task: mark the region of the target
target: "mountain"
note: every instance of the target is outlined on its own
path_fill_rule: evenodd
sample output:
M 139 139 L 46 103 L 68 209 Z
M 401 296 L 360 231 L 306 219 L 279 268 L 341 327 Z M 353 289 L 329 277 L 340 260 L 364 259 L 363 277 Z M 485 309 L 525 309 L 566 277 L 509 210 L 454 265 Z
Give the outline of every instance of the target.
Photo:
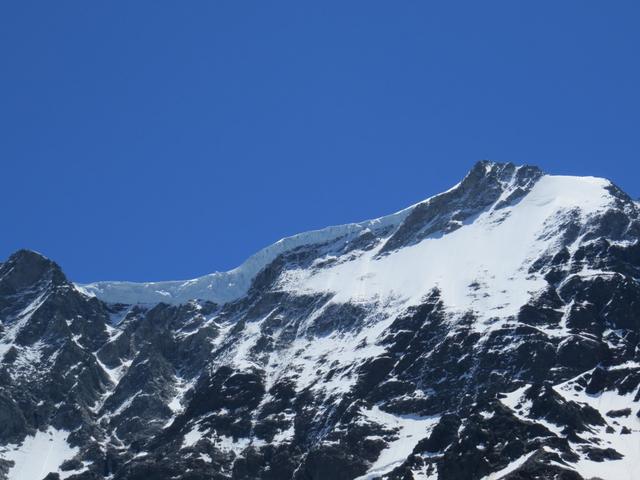
M 390 216 L 288 237 L 257 253 L 236 269 L 187 281 L 146 283 L 111 282 L 77 285 L 68 280 L 58 265 L 34 251 L 17 251 L 0 266 L 0 478 L 15 480 L 89 479 L 344 480 L 635 479 L 640 477 L 640 206 L 606 179 L 547 175 L 535 167 L 482 161 L 475 165 L 461 182 L 449 190 Z

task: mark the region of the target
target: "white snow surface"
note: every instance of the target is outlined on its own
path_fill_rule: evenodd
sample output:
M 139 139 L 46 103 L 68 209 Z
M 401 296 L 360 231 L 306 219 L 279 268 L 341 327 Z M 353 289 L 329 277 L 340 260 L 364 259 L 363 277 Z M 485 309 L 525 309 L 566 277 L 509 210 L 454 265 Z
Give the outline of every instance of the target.
M 529 268 L 536 259 L 559 244 L 562 231 L 561 221 L 564 214 L 577 210 L 585 218 L 607 209 L 612 199 L 605 188 L 610 184 L 607 180 L 583 177 L 544 176 L 536 184 L 527 196 L 512 206 L 484 211 L 473 221 L 446 235 L 433 237 L 382 256 L 378 255 L 383 245 L 356 258 L 328 268 L 314 270 L 302 269 L 286 271 L 280 287 L 285 290 L 303 294 L 323 292 L 334 293 L 333 302 L 348 302 L 365 303 L 394 300 L 397 306 L 417 305 L 434 288 L 439 288 L 442 299 L 450 311 L 474 311 L 480 319 L 504 318 L 518 313 L 519 308 L 547 285 L 543 276 L 529 274 Z M 480 322 L 478 328 L 486 328 L 486 323 Z M 493 323 L 492 328 L 500 327 L 500 323 Z
M 49 427 L 48 431 L 37 431 L 35 436 L 27 436 L 21 445 L 10 444 L 0 448 L 0 457 L 15 462 L 14 466 L 8 472 L 7 480 L 40 480 L 51 472 L 58 472 L 63 479 L 73 474 L 80 473 L 76 471 L 63 472 L 58 469 L 63 462 L 72 458 L 79 452 L 78 448 L 70 446 L 67 441 L 69 432 L 59 430 Z
M 384 241 L 375 249 L 332 266 L 287 271 L 280 283 L 282 289 L 300 293 L 331 292 L 336 294 L 334 301 L 370 301 L 400 297 L 404 304 L 418 302 L 433 286 L 441 289 L 445 303 L 455 309 L 482 312 L 486 318 L 509 316 L 545 285 L 544 279 L 526 274 L 530 264 L 559 240 L 561 216 L 576 210 L 584 218 L 606 209 L 613 200 L 606 188 L 611 185 L 608 180 L 592 177 L 544 176 L 538 180 L 531 191 L 519 202 L 506 208 L 489 209 L 451 233 L 426 239 L 419 243 L 379 257 Z M 112 303 L 147 304 L 160 302 L 183 303 L 194 298 L 226 304 L 246 294 L 255 276 L 279 255 L 298 247 L 352 239 L 369 230 L 376 231 L 389 227 L 393 230 L 399 227 L 416 205 L 391 215 L 358 223 L 330 227 L 285 238 L 258 252 L 240 266 L 228 272 L 216 272 L 193 280 L 144 283 L 122 282 L 100 282 L 78 286 L 80 290 Z M 512 191 L 507 188 L 502 196 L 506 199 Z M 484 291 L 485 283 L 491 285 L 491 292 Z M 475 290 L 468 288 L 472 284 L 481 286 Z
M 523 465 L 532 455 L 536 453 L 536 451 L 533 451 L 515 460 L 508 465 L 504 468 L 499 471 L 490 474 L 482 478 L 482 480 L 499 480 L 503 478 L 509 474 L 515 471 Z
M 197 425 L 186 434 L 183 439 L 182 448 L 193 447 L 198 441 L 204 437 L 205 432 L 200 431 L 199 426 Z

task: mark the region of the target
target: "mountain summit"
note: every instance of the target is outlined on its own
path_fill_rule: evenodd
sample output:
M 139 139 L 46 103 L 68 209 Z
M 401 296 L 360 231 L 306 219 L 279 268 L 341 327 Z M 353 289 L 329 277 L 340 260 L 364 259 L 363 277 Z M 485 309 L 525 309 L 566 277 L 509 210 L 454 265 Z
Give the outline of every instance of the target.
M 637 457 L 640 446 L 640 206 L 606 179 L 547 175 L 536 167 L 481 161 L 453 188 L 389 216 L 287 237 L 256 253 L 238 268 L 185 281 L 145 283 L 107 282 L 79 285 L 69 282 L 55 263 L 33 252 L 19 251 L 0 266 L 0 479 L 144 480 L 148 479 L 339 480 L 640 479 Z

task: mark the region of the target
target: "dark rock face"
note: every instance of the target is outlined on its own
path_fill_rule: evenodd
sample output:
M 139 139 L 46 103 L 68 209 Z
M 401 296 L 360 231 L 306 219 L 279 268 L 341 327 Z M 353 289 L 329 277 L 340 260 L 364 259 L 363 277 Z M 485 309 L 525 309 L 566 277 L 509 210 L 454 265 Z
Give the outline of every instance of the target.
M 46 477 L 76 480 L 223 479 L 230 480 L 419 479 L 474 480 L 486 477 L 510 479 L 559 479 L 618 478 L 630 457 L 625 445 L 640 441 L 640 249 L 638 205 L 613 186 L 604 188 L 611 200 L 607 209 L 588 215 L 578 209 L 559 212 L 538 235 L 552 246 L 523 261 L 520 271 L 541 282 L 511 311 L 453 308 L 445 281 L 427 290 L 418 300 L 402 304 L 395 298 L 336 300 L 336 291 L 289 288 L 285 281 L 292 272 L 316 273 L 340 267 L 368 252 L 376 262 L 435 238 L 442 242 L 490 210 L 497 225 L 515 213 L 512 207 L 532 196 L 543 174 L 537 168 L 479 162 L 458 187 L 415 206 L 398 225 L 296 247 L 283 253 L 256 275 L 247 294 L 223 305 L 196 299 L 182 304 L 107 304 L 68 281 L 57 264 L 31 251 L 18 251 L 0 266 L 0 479 L 12 474 L 14 447 L 48 435 L 53 443 L 62 433 L 67 450 Z M 480 301 L 504 293 L 490 287 L 497 274 L 491 271 L 486 277 L 469 283 L 465 293 Z M 356 293 L 367 290 L 371 278 L 358 271 Z M 518 239 L 507 238 L 505 250 Z M 535 196 L 533 205 L 545 204 Z
M 477 163 L 457 188 L 436 196 L 416 206 L 400 227 L 386 242 L 381 251 L 382 253 L 416 243 L 431 235 L 443 235 L 459 228 L 472 217 L 478 214 L 491 205 L 496 204 L 496 208 L 501 208 L 517 201 L 525 195 L 544 173 L 536 167 L 517 167 L 511 163 L 501 164 L 482 161 Z M 502 197 L 506 190 L 509 194 Z

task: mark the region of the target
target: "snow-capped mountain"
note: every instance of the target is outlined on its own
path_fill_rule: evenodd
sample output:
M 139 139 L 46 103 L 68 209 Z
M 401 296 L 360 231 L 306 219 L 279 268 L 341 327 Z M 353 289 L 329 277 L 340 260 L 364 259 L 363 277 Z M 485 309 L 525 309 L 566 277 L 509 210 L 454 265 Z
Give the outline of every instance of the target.
M 218 479 L 312 480 L 603 479 L 640 479 L 640 206 L 604 178 L 548 176 L 537 168 L 482 161 L 455 187 L 392 215 L 285 238 L 257 253 L 236 269 L 186 281 L 146 283 L 105 282 L 79 286 L 69 281 L 55 263 L 32 251 L 18 251 L 0 266 L 0 478 L 30 480 L 65 478 L 77 480 Z

